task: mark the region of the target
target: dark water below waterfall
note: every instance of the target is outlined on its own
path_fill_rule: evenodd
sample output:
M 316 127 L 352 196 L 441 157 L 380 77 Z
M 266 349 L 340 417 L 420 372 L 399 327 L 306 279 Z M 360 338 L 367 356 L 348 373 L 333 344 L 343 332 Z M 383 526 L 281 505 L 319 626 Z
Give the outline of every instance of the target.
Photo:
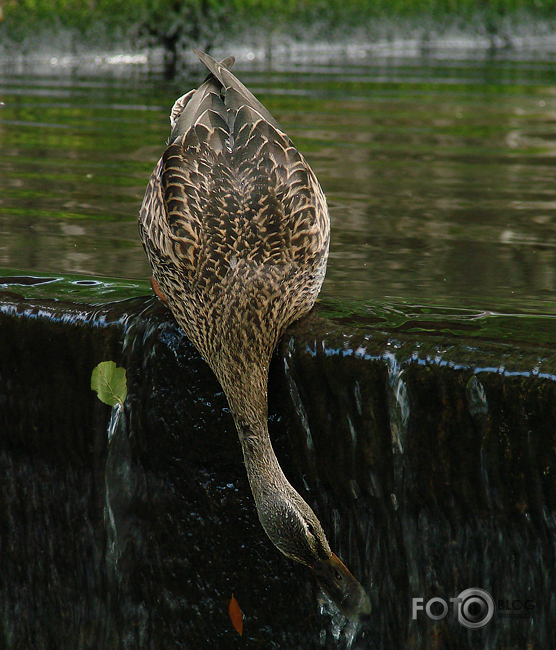
M 21 279 L 2 295 L 0 319 L 0 481 L 2 558 L 0 630 L 5 648 L 304 648 L 451 649 L 548 648 L 554 641 L 553 614 L 556 603 L 556 456 L 556 356 L 552 342 L 532 342 L 526 337 L 528 317 L 434 313 L 425 315 L 360 311 L 324 301 L 312 315 L 289 329 L 273 359 L 269 387 L 271 436 L 284 471 L 317 512 L 334 549 L 366 587 L 375 608 L 370 623 L 349 623 L 325 598 L 307 571 L 282 557 L 268 541 L 257 519 L 236 435 L 224 395 L 210 371 L 156 299 L 143 297 L 99 305 L 22 298 L 28 287 Z M 436 622 L 413 608 L 413 599 L 454 598 L 470 587 L 484 589 L 496 600 L 495 617 L 481 629 L 469 630 L 451 615 Z M 102 405 L 90 388 L 91 371 L 97 363 L 111 358 L 128 370 L 128 396 L 123 409 Z M 246 616 L 243 638 L 232 629 L 226 608 L 233 593 Z M 60 283 L 59 292 L 75 290 L 75 279 Z M 82 300 L 97 289 L 78 284 Z M 499 329 L 507 334 L 502 342 L 491 335 Z

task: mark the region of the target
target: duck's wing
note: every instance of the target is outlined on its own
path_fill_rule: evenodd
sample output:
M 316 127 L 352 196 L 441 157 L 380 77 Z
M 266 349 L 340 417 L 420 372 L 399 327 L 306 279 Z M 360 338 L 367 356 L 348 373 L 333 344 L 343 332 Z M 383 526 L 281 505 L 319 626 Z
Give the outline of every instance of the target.
M 189 259 L 191 255 L 184 255 L 184 250 L 192 251 L 192 244 L 200 245 L 199 234 L 202 223 L 201 207 L 204 202 L 200 199 L 206 191 L 204 182 L 209 176 L 212 163 L 208 162 L 203 163 L 202 156 L 195 162 L 195 152 L 199 151 L 200 143 L 205 143 L 205 153 L 220 151 L 229 135 L 227 123 L 227 112 L 221 97 L 221 84 L 210 72 L 199 88 L 190 91 L 175 101 L 170 115 L 171 133 L 166 151 L 158 162 L 148 183 L 139 218 L 139 228 L 142 241 L 156 278 L 162 275 L 164 269 L 170 273 L 180 264 Z M 229 57 L 219 64 L 229 69 L 235 61 L 234 57 Z M 163 289 L 164 284 L 160 277 L 159 283 Z M 176 219 L 180 221 L 181 225 L 176 224 Z

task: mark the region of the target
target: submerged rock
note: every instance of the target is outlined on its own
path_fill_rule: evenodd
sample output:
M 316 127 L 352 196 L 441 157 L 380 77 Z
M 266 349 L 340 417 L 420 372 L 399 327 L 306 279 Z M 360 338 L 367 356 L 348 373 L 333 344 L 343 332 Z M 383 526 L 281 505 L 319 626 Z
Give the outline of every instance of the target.
M 551 322 L 464 313 L 403 313 L 386 305 L 370 308 L 323 305 L 288 330 L 274 356 L 269 385 L 271 435 L 284 472 L 318 514 L 332 546 L 370 593 L 374 610 L 369 622 L 349 623 L 322 594 L 308 572 L 285 558 L 269 543 L 257 519 L 233 422 L 218 382 L 161 304 L 149 297 L 98 305 L 31 298 L 5 293 L 0 296 L 0 646 L 7 648 L 256 648 L 453 648 L 548 647 L 556 640 L 552 622 L 556 601 L 556 355 Z M 128 393 L 124 408 L 103 405 L 89 386 L 93 367 L 108 359 L 127 369 Z M 491 622 L 473 630 L 454 617 L 452 600 L 469 588 L 486 589 L 496 604 Z M 228 616 L 228 604 L 233 593 L 245 616 L 242 638 L 237 635 Z M 436 621 L 425 610 L 431 597 L 444 600 L 450 611 Z M 429 612 L 444 613 L 439 599 Z

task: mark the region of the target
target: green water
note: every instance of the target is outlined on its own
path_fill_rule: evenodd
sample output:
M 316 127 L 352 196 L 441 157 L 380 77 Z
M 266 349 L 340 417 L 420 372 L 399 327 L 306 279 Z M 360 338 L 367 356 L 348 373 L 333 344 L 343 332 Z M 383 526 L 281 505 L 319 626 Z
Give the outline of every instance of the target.
M 273 112 L 312 165 L 328 197 L 333 227 L 329 268 L 322 296 L 327 299 L 370 301 L 516 313 L 556 314 L 556 65 L 549 61 L 398 59 L 366 59 L 319 65 L 282 65 L 274 69 L 244 60 L 236 65 L 239 76 Z M 136 220 L 147 180 L 168 136 L 168 114 L 175 98 L 200 82 L 204 73 L 197 67 L 189 77 L 170 84 L 140 65 L 73 67 L 58 61 L 37 68 L 4 64 L 0 76 L 0 267 L 30 275 L 89 275 L 144 282 L 150 272 L 138 238 Z

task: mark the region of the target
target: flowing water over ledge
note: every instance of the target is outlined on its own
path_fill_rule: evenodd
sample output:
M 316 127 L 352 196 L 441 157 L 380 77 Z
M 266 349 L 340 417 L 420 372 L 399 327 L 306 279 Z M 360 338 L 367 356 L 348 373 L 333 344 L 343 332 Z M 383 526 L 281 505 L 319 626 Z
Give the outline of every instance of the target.
M 141 296 L 117 302 L 99 301 L 98 285 L 79 284 L 77 277 L 49 282 L 14 276 L 3 279 L 0 314 L 0 446 L 2 573 L 0 577 L 0 627 L 3 647 L 64 648 L 422 648 L 549 648 L 556 638 L 552 623 L 556 599 L 556 356 L 553 318 L 419 309 L 398 305 L 349 306 L 326 301 L 286 333 L 273 359 L 269 388 L 271 434 L 284 471 L 317 512 L 336 552 L 360 579 L 372 598 L 374 611 L 368 624 L 348 623 L 324 597 L 306 571 L 282 557 L 267 540 L 257 520 L 232 419 L 219 384 L 158 300 Z M 412 618 L 412 598 L 452 598 L 471 587 L 486 589 L 498 603 L 532 604 L 530 611 L 497 609 L 493 620 L 480 630 L 469 630 L 450 616 L 434 622 L 421 610 Z M 91 372 L 97 363 L 111 358 L 128 370 L 128 395 L 124 408 L 104 406 L 90 389 Z M 246 616 L 243 638 L 233 630 L 226 609 L 233 592 Z M 129 283 L 112 283 L 110 291 L 130 290 Z M 532 328 L 544 332 L 544 340 L 530 340 Z M 44 297 L 55 285 L 59 301 Z

